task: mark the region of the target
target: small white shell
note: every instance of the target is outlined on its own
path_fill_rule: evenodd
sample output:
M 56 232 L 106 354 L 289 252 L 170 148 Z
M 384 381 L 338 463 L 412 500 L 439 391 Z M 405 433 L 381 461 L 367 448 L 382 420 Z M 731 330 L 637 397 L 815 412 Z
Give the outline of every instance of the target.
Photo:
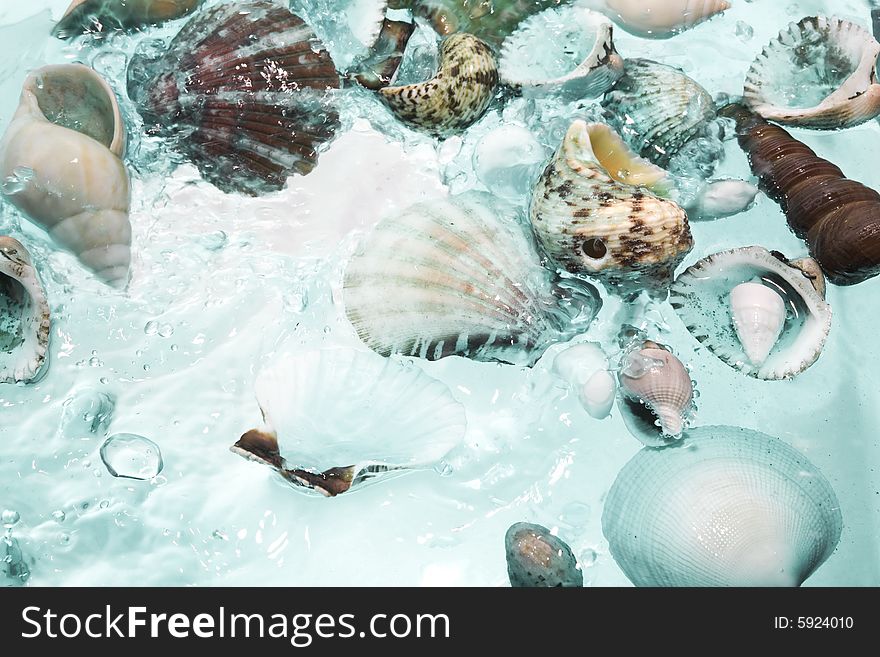
M 610 490 L 603 509 L 602 528 L 615 561 L 636 586 L 799 586 L 831 555 L 839 541 L 843 525 L 839 503 L 828 481 L 806 457 L 780 440 L 755 431 L 713 425 L 688 431 L 679 446 L 662 449 L 643 449 L 621 470 Z
M 668 37 L 690 28 L 730 8 L 730 3 L 725 0 L 598 0 L 599 5 L 604 4 L 606 13 L 629 32 L 643 37 L 662 38 Z M 590 6 L 596 5 L 597 0 L 587 0 Z
M 864 27 L 833 17 L 809 17 L 790 25 L 762 51 L 751 67 L 745 81 L 744 98 L 754 111 L 769 120 L 784 124 L 820 129 L 838 129 L 858 125 L 880 114 L 880 85 L 876 80 L 876 63 L 880 50 L 880 44 Z
M 713 219 L 731 216 L 747 210 L 754 202 L 759 192 L 756 186 L 746 181 L 734 179 L 723 179 L 708 182 L 700 191 L 693 202 L 686 206 L 690 219 Z
M 596 419 L 603 419 L 609 416 L 614 402 L 618 383 L 610 373 L 610 365 L 607 357 L 599 344 L 592 342 L 586 342 L 569 347 L 555 356 L 553 367 L 553 371 L 577 391 L 579 401 L 590 416 Z
M 736 333 L 752 365 L 759 367 L 764 363 L 777 341 L 785 323 L 786 313 L 784 301 L 776 291 L 760 283 L 746 282 L 735 286 L 730 292 L 730 306 L 731 316 Z
M 580 6 L 575 5 L 549 9 L 525 19 L 513 34 L 507 37 L 502 46 L 499 64 L 501 82 L 521 89 L 525 96 L 557 93 L 569 98 L 597 97 L 611 87 L 623 75 L 624 63 L 614 48 L 612 24 L 603 15 Z

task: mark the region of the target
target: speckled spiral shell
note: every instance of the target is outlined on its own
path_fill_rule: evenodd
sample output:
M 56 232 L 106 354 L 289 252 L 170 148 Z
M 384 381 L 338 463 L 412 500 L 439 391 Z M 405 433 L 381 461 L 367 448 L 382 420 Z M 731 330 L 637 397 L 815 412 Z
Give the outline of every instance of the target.
M 352 257 L 345 271 L 343 296 L 346 314 L 363 342 L 382 355 L 397 353 L 433 360 L 456 354 L 480 361 L 497 361 L 532 366 L 551 344 L 563 342 L 586 329 L 600 307 L 597 291 L 584 282 L 567 289 L 540 265 L 540 259 L 517 221 L 516 211 L 500 205 L 487 193 L 468 193 L 456 197 L 416 204 L 397 216 L 383 218 Z
M 435 77 L 425 82 L 400 86 L 390 86 L 379 90 L 380 96 L 398 118 L 408 125 L 435 135 L 441 136 L 465 129 L 482 116 L 493 97 L 498 83 L 498 73 L 495 57 L 490 46 L 472 35 L 461 33 L 446 38 L 441 45 L 438 71 Z
M 782 124 L 832 130 L 860 124 L 880 114 L 880 85 L 876 80 L 876 63 L 880 50 L 880 43 L 863 27 L 835 17 L 807 17 L 783 30 L 760 54 L 747 74 L 744 90 L 744 100 L 754 111 L 765 118 Z M 813 93 L 806 106 L 790 99 L 806 89 Z
M 606 119 L 640 155 L 665 168 L 679 150 L 688 142 L 697 136 L 716 115 L 714 102 L 710 94 L 700 85 L 677 68 L 645 59 L 627 59 L 624 75 L 602 100 Z
M 583 575 L 569 546 L 543 526 L 519 521 L 510 527 L 505 536 L 505 548 L 509 580 L 512 587 L 583 587 Z
M 578 119 L 571 125 L 560 148 L 543 173 L 533 193 L 530 214 L 533 231 L 544 251 L 554 265 L 569 272 L 595 277 L 624 294 L 645 288 L 664 294 L 676 267 L 690 250 L 693 243 L 685 211 L 673 202 L 652 193 L 652 189 L 660 193 L 668 192 L 666 173 L 630 151 L 615 132 L 605 124 L 588 124 Z
M 129 95 L 136 103 L 148 129 L 167 137 L 198 169 L 204 178 L 224 191 L 256 195 L 282 188 L 291 173 L 307 174 L 316 166 L 319 148 L 333 137 L 339 121 L 336 112 L 321 98 L 326 90 L 339 87 L 339 77 L 328 53 L 319 44 L 312 29 L 293 13 L 269 0 L 252 0 L 216 5 L 192 17 L 172 41 L 165 55 L 149 62 L 135 55 L 129 67 Z
M 45 364 L 49 342 L 50 326 L 50 312 L 44 291 L 34 268 L 28 252 L 20 242 L 10 237 L 0 235 L 0 383 L 31 381 L 39 375 Z
M 680 445 L 661 449 L 644 448 L 620 471 L 607 496 L 602 515 L 602 529 L 616 563 L 636 586 L 799 586 L 832 554 L 840 539 L 842 523 L 839 502 L 829 482 L 805 456 L 780 440 L 752 430 L 712 425 L 688 431 Z
M 817 156 L 814 151 L 781 128 L 768 123 L 742 106 L 730 105 L 723 112 L 736 119 L 739 144 L 748 155 L 752 169 L 765 193 L 780 204 L 793 231 L 807 241 L 811 254 L 819 263 L 830 281 L 838 285 L 858 284 L 880 273 L 880 194 L 860 183 L 846 178 L 837 166 Z
M 73 0 L 53 30 L 53 35 L 63 39 L 79 35 L 85 31 L 103 31 L 112 25 L 124 28 L 135 28 L 179 18 L 195 10 L 205 0 Z

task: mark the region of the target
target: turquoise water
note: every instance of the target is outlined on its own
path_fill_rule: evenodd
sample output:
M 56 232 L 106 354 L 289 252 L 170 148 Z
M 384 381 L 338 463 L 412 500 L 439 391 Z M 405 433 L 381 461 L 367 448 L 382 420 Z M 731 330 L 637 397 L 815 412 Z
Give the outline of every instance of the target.
M 619 470 L 640 448 L 616 410 L 606 420 L 593 420 L 550 369 L 557 345 L 532 369 L 451 358 L 416 365 L 447 385 L 467 414 L 465 440 L 438 467 L 407 473 L 330 500 L 300 493 L 267 468 L 228 451 L 241 434 L 261 423 L 253 386 L 258 371 L 284 353 L 325 346 L 362 348 L 341 307 L 341 282 L 345 262 L 375 222 L 412 204 L 487 185 L 523 206 L 529 189 L 520 182 L 534 177 L 574 116 L 599 116 L 591 100 L 564 105 L 515 99 L 491 111 L 465 133 L 442 142 L 406 129 L 366 90 L 347 89 L 341 101 L 342 130 L 311 175 L 292 178 L 285 190 L 256 198 L 227 195 L 201 180 L 195 167 L 173 163 L 158 138 L 145 136 L 124 88 L 126 60 L 141 40 L 175 35 L 182 21 L 137 34 L 68 43 L 47 36 L 67 0 L 39 0 L 0 7 L 0 131 L 7 129 L 26 72 L 46 63 L 84 61 L 106 76 L 117 92 L 129 129 L 126 161 L 132 178 L 133 261 L 131 282 L 124 294 L 106 288 L 7 204 L 0 205 L 0 231 L 27 243 L 44 283 L 54 317 L 48 374 L 34 385 L 0 385 L 0 507 L 21 515 L 13 530 L 35 585 L 506 585 L 504 534 L 511 524 L 525 520 L 556 529 L 580 560 L 585 585 L 629 585 L 608 551 L 600 523 L 604 497 Z M 768 382 L 747 378 L 723 364 L 691 337 L 667 303 L 652 310 L 662 338 L 688 366 L 699 391 L 696 425 L 734 425 L 775 435 L 804 453 L 830 481 L 840 501 L 845 526 L 839 547 L 806 585 L 880 585 L 880 374 L 874 365 L 880 308 L 880 280 L 847 288 L 829 287 L 827 298 L 834 312 L 831 334 L 818 362 L 792 381 Z M 668 40 L 644 40 L 616 29 L 615 44 L 622 57 L 647 57 L 681 67 L 712 93 L 740 94 L 743 77 L 758 51 L 792 19 L 833 11 L 839 17 L 870 25 L 866 1 L 735 2 L 723 16 Z M 807 253 L 775 203 L 761 195 L 753 208 L 733 217 L 690 224 L 696 243 L 683 266 L 720 250 L 756 243 L 794 257 Z M 880 125 L 875 120 L 842 132 L 791 131 L 859 182 L 880 189 L 875 153 L 880 146 Z M 158 476 L 144 481 L 111 476 L 99 453 L 106 436 L 123 433 L 143 435 L 161 448 L 163 467 Z M 505 156 L 516 160 L 512 179 L 495 180 L 483 157 L 498 155 L 484 138 L 500 129 L 516 132 L 516 140 L 501 139 Z M 603 341 L 613 334 L 619 301 L 603 293 L 604 307 L 585 338 Z M 716 177 L 750 177 L 747 160 L 733 140 Z M 81 420 L 83 400 L 103 401 L 107 418 Z

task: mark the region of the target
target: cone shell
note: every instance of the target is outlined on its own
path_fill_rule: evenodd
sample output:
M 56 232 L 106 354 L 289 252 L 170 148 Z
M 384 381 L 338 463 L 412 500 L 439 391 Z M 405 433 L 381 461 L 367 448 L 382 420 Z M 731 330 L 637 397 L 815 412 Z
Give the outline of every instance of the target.
M 502 83 L 521 89 L 524 95 L 560 94 L 567 98 L 579 99 L 601 95 L 623 75 L 624 64 L 613 45 L 613 26 L 603 15 L 580 6 L 566 6 L 546 10 L 527 19 L 504 41 L 500 56 L 499 71 Z
M 783 255 L 757 246 L 750 246 L 717 253 L 701 260 L 683 272 L 670 288 L 670 302 L 694 337 L 728 365 L 756 378 L 772 380 L 790 378 L 804 371 L 819 358 L 831 325 L 831 308 L 824 300 L 811 279 L 800 267 L 791 265 Z M 785 302 L 785 318 L 780 335 L 763 363 L 753 363 L 739 338 L 730 306 L 730 294 L 739 284 L 757 282 L 774 290 Z
M 53 30 L 53 35 L 63 39 L 74 37 L 86 31 L 103 31 L 108 26 L 118 26 L 124 28 L 136 28 L 179 18 L 188 14 L 197 8 L 205 0 L 73 0 L 68 8 Z
M 603 509 L 602 526 L 612 555 L 627 577 L 637 586 L 800 586 L 832 553 L 840 540 L 842 521 L 838 500 L 828 481 L 804 455 L 776 438 L 742 428 L 715 426 L 689 430 L 680 446 L 661 449 L 643 449 L 621 470 L 609 492 Z
M 50 313 L 45 294 L 28 252 L 20 242 L 8 236 L 0 236 L 0 383 L 31 381 L 37 377 L 45 366 L 49 341 L 50 323 Z
M 264 419 L 264 426 L 245 433 L 232 450 L 247 458 L 269 464 L 290 481 L 330 496 L 346 491 L 352 486 L 382 473 L 405 469 L 431 467 L 462 441 L 466 426 L 464 407 L 455 400 L 447 386 L 427 375 L 412 364 L 383 358 L 373 353 L 348 349 L 323 349 L 285 355 L 260 372 L 255 383 L 256 394 Z
M 760 283 L 746 282 L 735 286 L 730 292 L 730 308 L 733 325 L 748 358 L 752 365 L 759 367 L 764 363 L 777 341 L 785 324 L 786 314 L 785 304 L 781 296 L 773 289 Z
M 880 43 L 864 28 L 851 22 L 832 17 L 809 17 L 792 24 L 767 46 L 755 61 L 747 74 L 744 91 L 744 100 L 754 111 L 765 118 L 782 124 L 821 129 L 847 128 L 865 122 L 880 114 L 880 85 L 876 80 L 876 63 L 880 50 Z
M 134 57 L 129 68 L 129 95 L 135 100 L 148 128 L 170 138 L 174 147 L 196 165 L 204 178 L 224 191 L 255 195 L 281 189 L 291 173 L 307 174 L 317 165 L 318 149 L 332 138 L 339 122 L 336 112 L 322 99 L 326 90 L 340 87 L 334 63 L 309 26 L 286 9 L 266 0 L 252 0 L 217 5 L 191 18 L 173 40 L 164 56 L 148 62 Z
M 350 260 L 344 276 L 344 298 L 346 314 L 363 342 L 382 355 L 397 353 L 433 360 L 456 354 L 480 361 L 497 361 L 531 366 L 552 343 L 566 341 L 587 327 L 600 307 L 597 290 L 582 282 L 568 290 L 551 279 L 517 221 L 515 210 L 498 205 L 489 194 L 469 193 L 460 196 L 416 204 L 399 215 L 382 220 Z
M 638 154 L 665 168 L 684 145 L 699 135 L 710 121 L 716 117 L 714 102 L 710 94 L 700 85 L 677 68 L 645 59 L 627 59 L 624 75 L 612 90 L 607 93 L 602 101 L 606 119 Z
M 572 273 L 593 276 L 625 294 L 645 288 L 656 291 L 665 290 L 676 267 L 690 250 L 693 243 L 685 211 L 673 202 L 655 195 L 651 190 L 663 193 L 668 191 L 668 180 L 664 171 L 632 153 L 613 130 L 604 124 L 588 124 L 578 119 L 571 125 L 560 148 L 543 173 L 533 194 L 530 213 L 534 233 L 551 262 L 556 266 Z
M 434 135 L 442 136 L 463 130 L 480 118 L 494 96 L 498 81 L 497 62 L 490 46 L 472 35 L 461 33 L 446 38 L 441 46 L 437 76 L 427 81 L 409 85 L 385 87 L 379 91 L 381 98 L 400 120 L 414 128 L 423 130 Z
M 509 579 L 512 587 L 583 587 L 583 575 L 569 546 L 543 526 L 519 521 L 509 528 L 505 537 L 505 547 Z

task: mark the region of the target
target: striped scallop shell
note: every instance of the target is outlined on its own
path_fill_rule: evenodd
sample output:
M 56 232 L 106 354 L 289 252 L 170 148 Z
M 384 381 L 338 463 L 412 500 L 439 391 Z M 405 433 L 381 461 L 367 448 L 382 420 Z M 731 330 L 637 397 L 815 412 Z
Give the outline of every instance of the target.
M 397 216 L 382 219 L 351 259 L 344 276 L 344 299 L 346 314 L 364 343 L 382 355 L 398 353 L 434 360 L 455 354 L 480 361 L 497 361 L 532 366 L 551 344 L 566 341 L 586 328 L 600 307 L 597 291 L 584 282 L 567 289 L 540 265 L 539 257 L 518 222 L 514 210 L 493 206 L 496 201 L 488 194 L 472 192 L 447 199 L 416 204 Z
M 602 527 L 612 555 L 627 577 L 637 586 L 800 586 L 832 553 L 840 540 L 842 520 L 837 496 L 821 472 L 798 451 L 776 438 L 746 429 L 712 425 L 688 431 L 680 446 L 658 449 L 645 448 L 629 461 L 618 475 L 609 492 L 603 509 Z
M 533 193 L 530 213 L 533 230 L 544 251 L 554 265 L 571 273 L 596 277 L 625 295 L 647 288 L 664 293 L 676 267 L 690 250 L 693 243 L 685 211 L 673 202 L 651 192 L 666 193 L 668 182 L 666 172 L 633 154 L 615 132 L 605 124 L 588 124 L 578 119 L 571 125 L 558 151 L 546 168 Z
M 847 128 L 864 122 L 880 114 L 880 85 L 876 80 L 876 63 L 880 50 L 880 43 L 862 26 L 834 17 L 807 17 L 783 30 L 759 55 L 747 74 L 744 91 L 745 102 L 757 113 L 765 118 L 782 124 L 821 129 Z

